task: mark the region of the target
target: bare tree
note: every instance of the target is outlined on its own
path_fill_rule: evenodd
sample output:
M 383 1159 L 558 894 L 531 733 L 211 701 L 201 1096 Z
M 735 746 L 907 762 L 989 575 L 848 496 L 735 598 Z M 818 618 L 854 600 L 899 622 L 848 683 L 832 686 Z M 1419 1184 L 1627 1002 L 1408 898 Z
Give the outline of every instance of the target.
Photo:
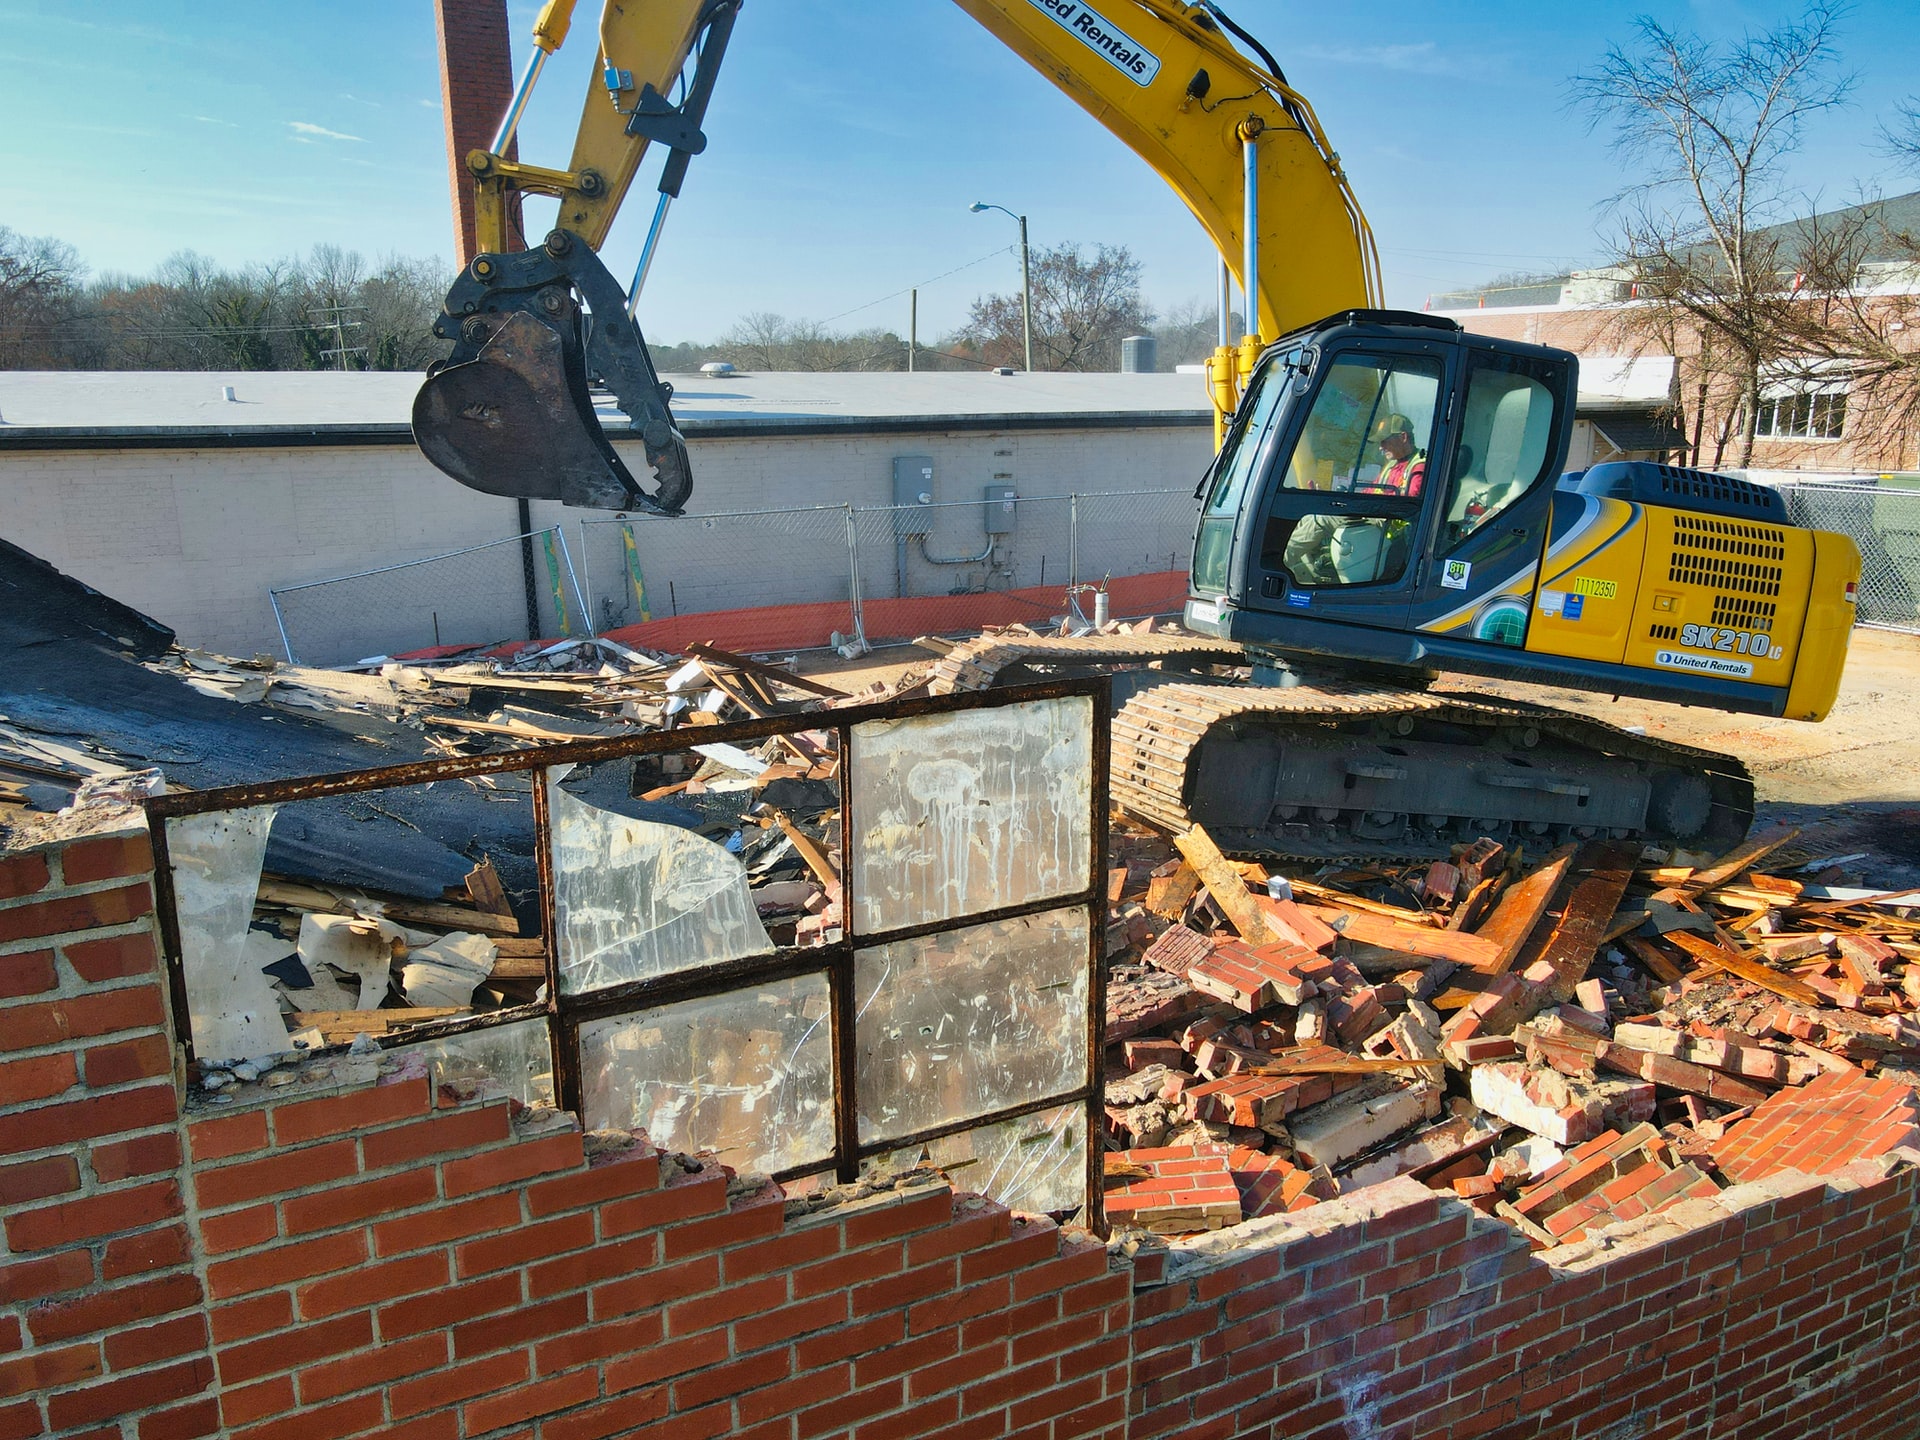
M 895 333 L 879 329 L 848 333 L 834 332 L 818 322 L 802 319 L 792 320 L 770 312 L 754 312 L 742 318 L 714 348 L 715 353 L 743 369 L 767 371 L 892 371 L 905 369 L 905 342 Z
M 1739 464 L 1750 463 L 1763 375 L 1790 351 L 1794 300 L 1778 232 L 1767 227 L 1786 216 L 1788 201 L 1782 178 L 1783 163 L 1798 147 L 1807 118 L 1843 103 L 1854 81 L 1838 67 L 1836 7 L 1817 0 L 1798 19 L 1723 45 L 1669 27 L 1647 16 L 1637 19 L 1631 44 L 1611 46 L 1597 69 L 1572 80 L 1573 97 L 1592 106 L 1593 124 L 1612 123 L 1615 150 L 1640 178 L 1615 199 L 1621 225 L 1616 258 L 1630 272 L 1652 323 L 1670 333 L 1690 331 L 1699 337 L 1698 376 L 1703 400 L 1724 410 L 1716 463 L 1737 428 Z
M 68 328 L 74 320 L 82 271 L 76 252 L 66 243 L 50 238 L 24 236 L 0 225 L 0 369 L 68 368 L 72 362 Z
M 1217 300 L 1209 298 L 1193 298 L 1175 304 L 1164 317 L 1150 328 L 1157 341 L 1157 364 L 1162 371 L 1170 371 L 1179 365 L 1201 363 L 1212 354 L 1218 342 L 1219 325 Z M 1237 341 L 1243 330 L 1243 318 L 1237 310 L 1229 315 L 1228 333 Z
M 1041 370 L 1115 371 L 1119 368 L 1120 342 L 1127 336 L 1148 331 L 1155 318 L 1140 293 L 1140 264 L 1125 247 L 1097 245 L 1090 256 L 1076 243 L 1033 252 L 1031 264 L 1034 356 Z M 1017 292 L 1010 295 L 989 295 L 973 302 L 968 323 L 956 338 L 994 365 L 1016 365 L 1023 361 L 1022 296 Z

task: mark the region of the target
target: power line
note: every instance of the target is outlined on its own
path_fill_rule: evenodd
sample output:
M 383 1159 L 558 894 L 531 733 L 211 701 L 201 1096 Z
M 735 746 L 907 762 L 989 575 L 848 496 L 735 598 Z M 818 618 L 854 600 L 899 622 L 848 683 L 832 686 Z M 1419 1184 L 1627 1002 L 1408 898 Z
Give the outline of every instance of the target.
M 923 280 L 844 311 L 818 322 L 823 325 L 908 294 L 914 289 L 926 287 L 936 282 L 993 259 L 1013 253 L 1015 246 L 1008 245 L 928 279 Z

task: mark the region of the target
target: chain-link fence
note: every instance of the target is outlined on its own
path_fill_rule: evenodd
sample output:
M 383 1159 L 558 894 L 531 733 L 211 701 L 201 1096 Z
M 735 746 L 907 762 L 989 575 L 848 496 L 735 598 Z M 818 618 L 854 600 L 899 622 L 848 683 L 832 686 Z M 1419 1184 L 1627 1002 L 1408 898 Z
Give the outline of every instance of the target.
M 854 633 L 854 582 L 850 552 L 850 509 L 845 505 L 674 517 L 597 518 L 580 521 L 583 580 L 597 627 L 602 632 L 679 617 L 778 607 L 818 607 L 831 628 Z
M 364 659 L 439 649 L 486 647 L 518 641 L 591 634 L 594 629 L 566 538 L 558 526 L 387 567 L 274 589 L 268 593 L 290 663 L 319 666 L 349 665 Z
M 1174 490 L 1031 497 L 889 507 L 835 506 L 680 517 L 582 520 L 580 543 L 583 579 L 597 629 L 632 642 L 670 648 L 697 638 L 756 648 L 801 648 L 830 644 L 835 634 L 874 642 L 1023 621 L 1045 626 L 1067 610 L 1069 586 L 1107 584 L 1111 614 L 1118 618 L 1177 611 L 1185 594 L 1196 504 L 1189 491 Z
M 1876 484 L 1816 483 L 1777 483 L 1793 524 L 1848 535 L 1860 550 L 1863 575 L 1857 593 L 1856 623 L 1920 633 L 1920 492 Z

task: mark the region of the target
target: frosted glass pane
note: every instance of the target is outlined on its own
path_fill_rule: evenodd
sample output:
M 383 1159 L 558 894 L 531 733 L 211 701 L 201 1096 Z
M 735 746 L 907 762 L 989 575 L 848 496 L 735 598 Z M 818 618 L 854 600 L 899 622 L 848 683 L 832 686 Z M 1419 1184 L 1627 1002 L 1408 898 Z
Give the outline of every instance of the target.
M 552 1106 L 556 1104 L 548 1024 L 541 1018 L 447 1036 L 409 1048 L 404 1054 L 423 1053 L 428 1062 L 437 1103 L 447 1105 L 507 1096 L 529 1106 Z
M 559 784 L 566 768 L 547 774 L 561 990 L 575 994 L 768 952 L 774 948 L 760 920 L 742 864 L 720 846 L 689 830 L 624 816 L 589 805 L 564 791 Z
M 858 1109 L 862 1144 L 908 1134 L 1075 1090 L 1086 1085 L 1089 946 L 1087 912 L 1076 907 L 865 949 L 856 954 Z
M 714 1152 L 722 1163 L 742 1172 L 770 1173 L 827 1159 L 833 1147 L 832 1053 L 828 982 L 823 975 L 807 975 L 725 994 L 582 1024 L 579 1035 L 586 1128 L 640 1129 L 659 1148 L 686 1153 Z
M 1083 1207 L 1086 1199 L 1086 1109 L 1076 1104 L 962 1132 L 918 1146 L 874 1157 L 865 1167 L 886 1173 L 907 1170 L 924 1160 L 949 1171 L 956 1190 L 985 1195 L 1013 1209 L 1035 1213 L 1065 1211 Z
M 250 1059 L 285 1052 L 292 1047 L 275 990 L 247 939 L 276 806 L 263 806 L 168 820 L 167 837 L 179 937 L 195 1057 L 206 1061 Z
M 853 825 L 851 874 L 857 927 L 866 933 L 949 919 L 1083 890 L 1090 877 L 1093 710 L 1090 697 L 1075 696 L 994 708 L 861 724 L 852 730 L 850 798 Z

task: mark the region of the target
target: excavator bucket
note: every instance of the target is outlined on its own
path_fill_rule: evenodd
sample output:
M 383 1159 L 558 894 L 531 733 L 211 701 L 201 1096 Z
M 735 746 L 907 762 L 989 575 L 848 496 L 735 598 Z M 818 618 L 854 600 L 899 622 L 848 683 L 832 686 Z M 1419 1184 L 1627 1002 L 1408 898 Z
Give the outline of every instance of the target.
M 432 368 L 412 406 L 415 442 L 434 466 L 473 489 L 507 497 L 552 500 L 574 507 L 680 514 L 692 488 L 686 447 L 667 406 L 672 390 L 658 380 L 639 330 L 626 316 L 622 293 L 588 246 L 567 232 L 556 231 L 542 248 L 514 255 L 479 257 L 452 289 L 436 332 L 456 341 L 449 360 Z M 651 485 L 642 485 L 615 449 L 596 414 L 590 378 L 603 380 L 644 444 Z M 575 287 L 594 311 L 583 314 Z

